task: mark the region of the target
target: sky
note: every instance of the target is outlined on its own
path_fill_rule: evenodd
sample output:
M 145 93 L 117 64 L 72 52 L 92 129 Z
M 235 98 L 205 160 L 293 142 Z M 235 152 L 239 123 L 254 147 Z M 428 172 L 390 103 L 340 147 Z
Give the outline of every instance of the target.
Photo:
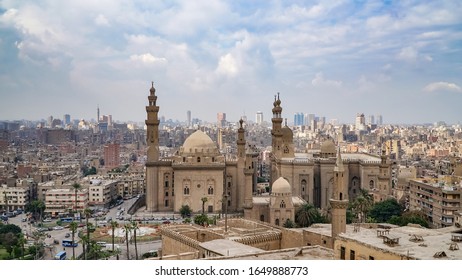
M 457 124 L 462 118 L 462 1 L 445 0 L 431 1 L 300 1 L 242 0 L 172 1 L 94 0 L 62 1 L 40 0 L 0 0 L 0 120 L 62 118 L 64 114 L 70 114 L 72 119 L 96 119 L 96 109 L 99 105 L 101 115 L 112 115 L 114 120 L 143 122 L 146 118 L 147 95 L 153 81 L 158 96 L 159 114 L 167 119 L 185 121 L 189 109 L 193 117 L 206 121 L 216 121 L 218 112 L 225 112 L 229 121 L 237 121 L 242 115 L 255 122 L 255 113 L 262 110 L 265 121 L 270 121 L 275 94 L 280 93 L 282 116 L 292 122 L 296 111 L 354 124 L 356 114 L 382 115 L 384 123 L 431 123 L 438 121 Z

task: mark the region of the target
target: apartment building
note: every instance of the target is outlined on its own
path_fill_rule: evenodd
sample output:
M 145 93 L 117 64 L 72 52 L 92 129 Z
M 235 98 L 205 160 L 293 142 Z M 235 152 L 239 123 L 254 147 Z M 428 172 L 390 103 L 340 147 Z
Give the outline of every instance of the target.
M 461 177 L 451 176 L 445 176 L 437 179 L 433 179 L 429 178 L 410 180 L 410 210 L 420 210 L 424 212 L 429 220 L 432 227 L 437 228 L 452 226 L 454 223 L 455 215 L 456 211 L 461 211 Z
M 45 214 L 48 214 L 52 216 L 56 216 L 62 213 L 71 213 L 75 211 L 82 212 L 88 205 L 88 189 L 83 188 L 77 191 L 77 204 L 76 201 L 76 193 L 74 189 L 70 188 L 58 188 L 56 189 L 50 189 L 46 191 L 45 198 Z
M 88 186 L 88 190 L 89 198 L 88 204 L 91 206 L 96 206 L 104 208 L 104 207 L 108 207 L 111 201 L 117 198 L 117 181 L 98 180 L 97 179 L 91 180 Z

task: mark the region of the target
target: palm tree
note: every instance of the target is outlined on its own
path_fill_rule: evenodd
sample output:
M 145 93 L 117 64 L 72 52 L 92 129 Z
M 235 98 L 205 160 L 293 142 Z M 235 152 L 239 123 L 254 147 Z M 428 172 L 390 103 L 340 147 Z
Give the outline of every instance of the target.
M 208 200 L 207 197 L 203 197 L 201 198 L 202 204 L 202 214 L 206 213 L 205 212 L 205 204 Z
M 77 210 L 77 204 L 78 200 L 77 199 L 77 195 L 78 191 L 82 188 L 80 184 L 79 183 L 75 183 L 71 186 L 74 188 L 75 194 L 75 210 L 74 208 L 75 213 L 79 212 Z
M 132 226 L 131 228 L 133 229 L 134 235 L 133 234 L 135 249 L 135 259 L 138 260 L 138 256 L 137 243 L 137 239 L 136 232 L 139 228 L 138 225 L 139 224 L 135 221 L 132 222 Z
M 129 251 L 129 234 L 131 230 L 131 224 L 128 223 L 124 225 L 125 235 L 126 242 L 127 254 L 127 260 L 131 259 L 130 258 Z
M 69 224 L 69 229 L 71 230 L 72 242 L 73 246 L 72 247 L 73 259 L 75 259 L 75 246 L 74 248 L 75 240 L 75 234 L 77 230 L 78 226 L 78 224 L 74 221 Z
M 367 219 L 367 215 L 372 208 L 373 204 L 374 204 L 373 197 L 372 195 L 368 193 L 366 189 L 360 189 L 360 193 L 353 201 L 351 207 L 355 216 L 356 219 L 357 217 L 359 222 L 365 222 Z
M 21 248 L 21 255 L 22 259 L 24 259 L 25 247 L 26 240 L 23 234 L 21 233 L 19 238 L 18 240 L 18 244 Z
M 90 210 L 92 209 L 86 208 L 84 209 L 84 213 L 86 221 L 86 237 L 87 246 L 86 248 L 88 253 L 89 249 L 90 236 L 89 219 L 91 215 L 92 211 Z M 84 252 L 85 254 L 85 249 Z
M 89 250 L 90 244 L 88 238 L 87 240 L 87 236 L 79 234 L 82 242 L 83 250 L 83 259 L 86 260 L 87 260 L 87 257 L 90 258 Z
M 321 215 L 314 205 L 307 203 L 300 205 L 295 214 L 295 220 L 299 227 L 307 227 L 319 220 Z
M 110 225 L 112 232 L 112 252 L 115 252 L 115 229 L 119 226 L 118 222 L 114 220 L 115 221 L 111 221 Z M 117 260 L 118 258 L 118 253 L 117 255 Z

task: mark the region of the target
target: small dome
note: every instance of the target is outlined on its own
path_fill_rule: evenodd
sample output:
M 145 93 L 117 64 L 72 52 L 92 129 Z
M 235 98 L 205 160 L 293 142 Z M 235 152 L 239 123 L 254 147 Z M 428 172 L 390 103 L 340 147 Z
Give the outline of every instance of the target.
M 332 139 L 329 138 L 322 143 L 321 148 L 321 154 L 336 154 L 336 150 L 335 145 Z
M 183 145 L 183 151 L 187 153 L 193 152 L 197 149 L 199 151 L 201 151 L 209 149 L 210 152 L 214 151 L 218 148 L 217 147 L 216 145 L 209 136 L 200 130 L 197 130 L 188 137 L 185 141 Z
M 291 191 L 291 187 L 288 181 L 282 177 L 280 177 L 273 183 L 272 188 L 272 193 L 275 194 L 289 194 L 293 191 Z
M 293 139 L 293 133 L 291 129 L 287 126 L 284 126 L 281 130 L 283 137 L 283 139 Z

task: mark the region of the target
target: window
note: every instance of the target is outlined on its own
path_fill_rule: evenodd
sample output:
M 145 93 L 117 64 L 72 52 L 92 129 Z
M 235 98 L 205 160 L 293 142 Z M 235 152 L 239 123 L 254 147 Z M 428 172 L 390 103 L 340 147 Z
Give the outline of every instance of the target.
M 165 200 L 165 205 L 164 203 L 165 207 L 168 207 L 169 203 L 169 201 L 167 200 Z
M 189 195 L 189 188 L 190 187 L 186 186 L 184 188 L 184 195 Z
M 374 188 L 374 180 L 370 180 L 369 185 L 369 186 L 371 189 Z
M 197 162 L 200 163 L 201 161 L 200 157 L 197 157 Z
M 350 260 L 355 260 L 355 251 L 354 250 L 350 250 Z
M 213 187 L 211 186 L 209 186 L 208 191 L 208 195 L 213 195 Z
M 208 208 L 208 212 L 211 213 L 213 212 L 213 205 L 209 205 Z
M 165 191 L 165 195 L 167 198 L 169 193 L 167 191 L 166 193 Z
M 279 219 L 276 219 L 275 221 L 275 225 L 279 226 Z
M 345 257 L 346 251 L 345 247 L 342 246 L 340 249 L 340 258 L 341 260 L 345 260 Z
M 285 208 L 286 206 L 284 201 L 282 200 L 280 204 L 280 208 Z

